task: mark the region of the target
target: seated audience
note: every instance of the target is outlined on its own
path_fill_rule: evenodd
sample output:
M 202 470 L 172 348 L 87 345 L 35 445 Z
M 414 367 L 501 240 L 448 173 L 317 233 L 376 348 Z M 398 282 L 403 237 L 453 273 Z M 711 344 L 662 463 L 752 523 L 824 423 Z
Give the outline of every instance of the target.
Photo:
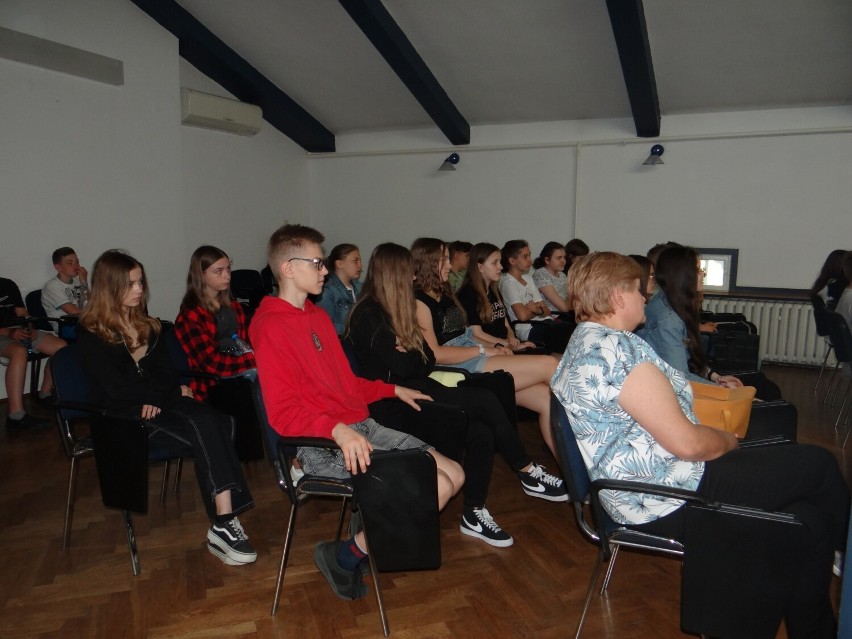
M 207 532 L 207 549 L 227 565 L 241 565 L 255 562 L 256 554 L 237 516 L 254 505 L 233 445 L 231 418 L 202 403 L 195 401 L 189 387 L 180 385 L 161 335 L 161 323 L 145 313 L 148 289 L 143 265 L 128 254 L 112 249 L 102 254 L 94 264 L 90 300 L 80 317 L 78 339 L 83 367 L 92 384 L 93 400 L 105 406 L 109 412 L 142 420 L 151 441 L 187 443 L 193 447 L 196 477 L 211 525 Z
M 533 280 L 550 310 L 555 313 L 566 313 L 570 310 L 567 300 L 568 293 L 567 288 L 567 278 L 565 274 L 565 268 L 567 261 L 564 247 L 557 242 L 548 242 L 543 248 L 539 256 L 535 260 L 532 266 L 536 269 L 533 275 Z
M 461 241 L 454 241 L 448 245 L 450 260 L 450 270 L 448 280 L 450 287 L 454 293 L 462 286 L 469 264 L 469 255 L 473 245 L 469 242 Z
M 377 380 L 369 381 L 354 375 L 329 317 L 308 299 L 308 294 L 320 294 L 326 272 L 321 245 L 325 237 L 314 229 L 299 225 L 285 225 L 274 232 L 268 244 L 268 261 L 280 286 L 278 296 L 264 298 L 253 319 L 249 333 L 255 349 L 264 401 L 270 425 L 281 435 L 331 438 L 341 449 L 332 453 L 324 449 L 300 448 L 296 454 L 306 474 L 340 478 L 366 471 L 373 450 L 408 449 L 417 448 L 428 451 L 436 460 L 439 509 L 461 489 L 465 474 L 459 465 L 416 438 L 384 427 L 369 417 L 368 404 L 381 399 L 397 397 L 419 411 L 417 400 L 430 400 L 428 396 L 418 391 Z M 368 592 L 358 567 L 368 551 L 362 531 L 345 541 L 320 542 L 315 549 L 315 563 L 337 596 L 344 599 L 359 599 Z
M 49 332 L 36 330 L 25 323 L 14 327 L 17 318 L 24 318 L 28 316 L 19 288 L 12 280 L 0 277 L 0 339 L 0 357 L 4 358 L 6 367 L 5 382 L 8 405 L 6 428 L 28 430 L 46 426 L 49 422 L 37 419 L 24 411 L 23 396 L 27 372 L 29 352 L 51 355 L 64 346 L 66 342 Z M 53 383 L 49 366 L 45 366 L 42 384 L 38 394 L 40 399 L 47 400 L 51 397 Z
M 640 268 L 632 259 L 613 253 L 596 253 L 575 263 L 568 276 L 571 301 L 580 325 L 575 330 L 552 383 L 553 392 L 565 408 L 591 478 L 630 480 L 691 490 L 712 500 L 793 514 L 805 524 L 800 544 L 803 560 L 795 566 L 796 575 L 783 602 L 788 637 L 835 637 L 836 629 L 829 592 L 834 552 L 844 550 L 851 497 L 833 454 L 816 446 L 794 445 L 740 449 L 734 435 L 698 424 L 693 411 L 693 396 L 685 374 L 666 363 L 647 343 L 632 332 L 644 317 L 645 298 L 639 286 Z M 605 490 L 601 495 L 605 510 L 616 522 L 683 540 L 684 511 L 682 500 Z M 761 587 L 762 565 L 743 567 L 744 581 L 752 580 Z
M 499 287 L 514 329 L 520 339 L 542 344 L 548 352 L 561 354 L 564 350 L 574 323 L 563 324 L 556 322 L 549 307 L 544 301 L 532 278 L 526 275 L 531 267 L 531 253 L 528 243 L 524 240 L 511 240 L 505 244 L 501 252 L 501 262 L 503 273 L 500 278 Z
M 582 239 L 575 238 L 566 243 L 565 248 L 566 260 L 565 269 L 566 275 L 575 260 L 588 254 L 590 250 L 587 244 Z
M 89 296 L 88 279 L 88 271 L 80 263 L 75 251 L 69 247 L 62 247 L 53 252 L 52 257 L 53 264 L 57 274 L 46 283 L 42 290 L 42 305 L 47 316 L 51 318 L 58 318 L 64 315 L 74 316 L 79 315 L 85 306 Z
M 327 266 L 329 273 L 316 304 L 328 313 L 338 335 L 342 335 L 345 329 L 347 317 L 361 290 L 361 283 L 359 279 L 362 271 L 362 261 L 358 247 L 352 244 L 339 244 L 332 249 L 327 261 Z
M 555 457 L 555 449 L 550 428 L 549 380 L 555 370 L 556 360 L 548 355 L 516 357 L 510 347 L 487 346 L 475 340 L 471 329 L 467 329 L 463 311 L 448 286 L 449 259 L 447 247 L 440 239 L 420 238 L 413 243 L 411 251 L 415 272 L 416 319 L 425 341 L 433 352 L 438 364 L 464 369 L 472 373 L 504 370 L 513 376 L 517 404 L 538 413 L 540 430 L 545 442 Z
M 830 252 L 826 259 L 818 276 L 811 288 L 811 295 L 818 295 L 823 298 L 829 310 L 834 310 L 840 297 L 850 281 L 844 274 L 842 264 L 847 251 L 840 249 Z
M 466 316 L 466 322 L 476 340 L 484 345 L 500 347 L 507 346 L 517 353 L 537 348 L 535 344 L 529 341 L 519 341 L 509 323 L 505 306 L 500 295 L 499 282 L 502 270 L 500 249 L 494 245 L 486 243 L 480 243 L 473 246 L 470 255 L 472 265 L 468 271 L 465 281 L 457 293 L 457 298 Z
M 428 377 L 435 367 L 435 356 L 417 325 L 414 294 L 412 284 L 414 273 L 410 252 L 404 247 L 394 244 L 381 244 L 373 251 L 362 296 L 353 309 L 348 324 L 347 340 L 351 343 L 361 374 L 369 379 L 378 379 L 420 390 L 437 401 L 463 409 L 469 420 L 465 442 L 464 461 L 464 507 L 460 528 L 462 533 L 478 538 L 491 545 L 504 548 L 513 544 L 513 538 L 499 527 L 485 506 L 495 449 L 518 475 L 523 490 L 528 495 L 552 501 L 566 501 L 567 495 L 563 483 L 549 484 L 542 480 L 548 475 L 527 454 L 514 426 L 509 421 L 497 398 L 488 390 L 470 387 L 447 387 Z M 393 422 L 390 418 L 382 422 L 405 431 L 404 417 Z M 375 411 L 376 403 L 370 406 L 371 415 L 382 421 Z
M 231 262 L 227 254 L 219 248 L 205 245 L 195 250 L 191 258 L 187 279 L 187 287 L 175 325 L 175 334 L 187 356 L 190 369 L 226 378 L 242 375 L 254 379 L 256 375 L 256 366 L 253 353 L 248 343 L 245 314 L 241 304 L 233 298 L 230 288 L 231 272 Z M 189 385 L 195 398 L 201 401 L 207 398 L 208 389 L 215 381 L 193 376 Z

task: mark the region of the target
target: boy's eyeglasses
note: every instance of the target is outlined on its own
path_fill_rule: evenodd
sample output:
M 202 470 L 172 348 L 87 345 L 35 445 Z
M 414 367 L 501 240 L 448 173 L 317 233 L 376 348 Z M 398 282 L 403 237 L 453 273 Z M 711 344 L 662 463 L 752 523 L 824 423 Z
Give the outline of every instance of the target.
M 296 260 L 308 262 L 314 265 L 317 271 L 321 271 L 325 265 L 323 258 L 310 258 L 294 257 L 287 260 L 290 261 Z

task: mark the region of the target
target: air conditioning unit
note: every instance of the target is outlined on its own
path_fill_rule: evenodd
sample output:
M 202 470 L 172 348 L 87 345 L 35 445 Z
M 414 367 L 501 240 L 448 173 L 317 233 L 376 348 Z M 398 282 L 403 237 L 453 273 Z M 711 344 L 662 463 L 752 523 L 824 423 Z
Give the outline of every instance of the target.
M 200 127 L 235 133 L 248 136 L 253 135 L 260 131 L 262 124 L 262 110 L 258 106 L 231 99 L 200 92 L 181 87 L 181 122 L 187 125 Z

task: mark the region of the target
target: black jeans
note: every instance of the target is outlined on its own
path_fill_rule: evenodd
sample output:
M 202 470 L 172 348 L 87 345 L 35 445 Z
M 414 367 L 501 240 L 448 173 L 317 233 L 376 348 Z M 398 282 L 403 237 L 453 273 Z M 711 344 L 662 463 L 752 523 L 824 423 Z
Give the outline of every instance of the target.
M 696 493 L 720 502 L 794 514 L 805 526 L 802 551 L 803 562 L 785 613 L 787 631 L 791 639 L 801 637 L 833 637 L 835 625 L 829 594 L 833 551 L 845 549 L 850 510 L 850 493 L 833 455 L 823 448 L 809 445 L 787 445 L 761 448 L 737 449 L 706 463 L 704 473 Z M 669 515 L 637 528 L 682 539 L 684 518 L 682 508 Z M 753 571 L 755 587 L 759 587 L 760 571 Z
M 176 440 L 193 448 L 195 473 L 209 519 L 213 523 L 216 518 L 215 495 L 227 490 L 231 491 L 232 511 L 235 515 L 251 508 L 254 504 L 233 445 L 233 423 L 231 417 L 207 405 L 187 397 L 183 397 L 174 405 L 161 411 L 160 415 L 146 423 L 150 445 L 173 448 Z
M 471 387 L 447 387 L 429 378 L 405 380 L 402 385 L 419 390 L 429 395 L 436 401 L 462 409 L 468 417 L 468 425 L 464 448 L 463 466 L 465 473 L 465 483 L 463 489 L 465 506 L 480 507 L 485 504 L 491 477 L 495 450 L 502 455 L 513 471 L 517 471 L 529 464 L 531 460 L 497 397 L 486 389 Z M 370 405 L 371 413 L 377 421 L 397 430 L 407 432 L 405 421 L 388 414 L 374 414 L 374 405 Z M 428 435 L 416 433 L 429 444 Z

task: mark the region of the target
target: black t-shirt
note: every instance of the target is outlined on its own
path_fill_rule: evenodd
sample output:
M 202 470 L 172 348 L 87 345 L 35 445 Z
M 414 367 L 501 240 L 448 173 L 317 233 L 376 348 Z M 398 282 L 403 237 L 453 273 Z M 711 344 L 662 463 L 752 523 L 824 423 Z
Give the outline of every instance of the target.
M 499 339 L 507 339 L 508 333 L 506 326 L 506 309 L 499 297 L 489 288 L 488 293 L 488 299 L 491 305 L 491 321 L 487 323 L 482 322 L 478 308 L 478 297 L 472 286 L 465 285 L 458 291 L 457 296 L 467 316 L 468 325 L 480 325 L 485 333 Z
M 466 325 L 461 311 L 451 298 L 445 295 L 438 301 L 420 290 L 415 290 L 416 300 L 423 302 L 431 312 L 434 330 L 439 346 L 465 333 Z
M 16 316 L 16 308 L 24 308 L 25 305 L 18 287 L 12 280 L 5 278 L 0 278 L 0 318 L 10 318 Z

